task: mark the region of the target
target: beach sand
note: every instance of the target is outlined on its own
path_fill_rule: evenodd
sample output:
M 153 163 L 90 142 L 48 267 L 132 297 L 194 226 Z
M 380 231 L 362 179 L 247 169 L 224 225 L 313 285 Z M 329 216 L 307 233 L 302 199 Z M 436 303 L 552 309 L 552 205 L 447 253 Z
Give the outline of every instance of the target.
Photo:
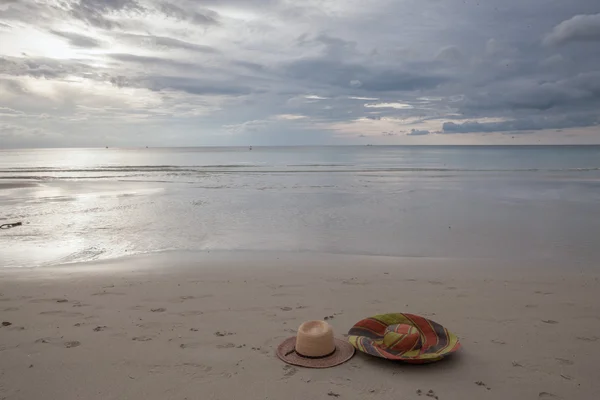
M 580 266 L 538 265 L 526 262 L 273 253 L 209 253 L 169 253 L 104 262 L 31 269 L 7 268 L 0 270 L 0 321 L 12 324 L 0 327 L 0 399 L 372 399 L 503 399 L 595 399 L 600 392 L 596 363 L 600 350 L 600 274 Z M 424 366 L 395 363 L 358 354 L 346 364 L 325 370 L 295 368 L 282 363 L 274 354 L 276 346 L 306 320 L 327 317 L 340 337 L 358 320 L 375 314 L 388 312 L 411 312 L 431 318 L 457 334 L 464 346 L 458 354 L 441 362 Z
M 15 181 L 8 181 L 6 182 L 0 182 L 0 190 L 7 189 L 5 190 L 12 189 L 17 189 L 35 187 L 39 185 L 36 183 L 31 182 Z

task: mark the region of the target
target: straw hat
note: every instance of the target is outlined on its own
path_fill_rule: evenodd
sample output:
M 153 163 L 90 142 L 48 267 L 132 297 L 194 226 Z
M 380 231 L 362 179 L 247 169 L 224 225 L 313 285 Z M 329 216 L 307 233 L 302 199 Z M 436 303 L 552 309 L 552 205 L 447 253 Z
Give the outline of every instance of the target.
M 300 325 L 296 337 L 291 337 L 282 342 L 277 349 L 277 356 L 286 363 L 298 366 L 312 368 L 326 368 L 335 366 L 343 363 L 349 360 L 354 355 L 355 351 L 354 347 L 346 341 L 340 339 L 334 338 L 332 327 L 326 321 L 308 321 Z
M 427 363 L 437 361 L 458 350 L 461 346 L 457 337 L 441 325 L 426 318 L 411 314 L 403 313 L 379 315 L 359 321 L 349 331 L 349 342 L 358 350 L 377 357 L 413 363 Z

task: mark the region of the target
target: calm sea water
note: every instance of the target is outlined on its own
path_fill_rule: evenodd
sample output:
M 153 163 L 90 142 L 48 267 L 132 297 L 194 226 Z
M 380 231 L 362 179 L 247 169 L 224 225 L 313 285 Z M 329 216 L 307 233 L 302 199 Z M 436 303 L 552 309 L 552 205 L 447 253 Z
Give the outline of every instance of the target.
M 555 260 L 591 264 L 600 262 L 600 146 L 422 147 L 368 146 L 352 147 L 121 149 L 0 150 L 0 223 L 23 221 L 24 226 L 0 231 L 0 266 L 34 266 L 112 258 L 130 254 L 175 250 L 258 250 L 326 252 L 421 257 L 468 257 Z

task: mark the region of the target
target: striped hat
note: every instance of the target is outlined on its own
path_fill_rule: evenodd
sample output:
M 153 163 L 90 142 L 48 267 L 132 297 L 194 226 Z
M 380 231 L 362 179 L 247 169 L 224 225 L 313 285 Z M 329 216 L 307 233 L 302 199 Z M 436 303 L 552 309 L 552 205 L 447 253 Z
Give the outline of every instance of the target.
M 403 313 L 379 315 L 359 321 L 349 330 L 349 342 L 358 350 L 377 357 L 413 363 L 427 363 L 437 361 L 458 350 L 461 346 L 457 337 L 441 325 L 426 318 L 411 314 Z

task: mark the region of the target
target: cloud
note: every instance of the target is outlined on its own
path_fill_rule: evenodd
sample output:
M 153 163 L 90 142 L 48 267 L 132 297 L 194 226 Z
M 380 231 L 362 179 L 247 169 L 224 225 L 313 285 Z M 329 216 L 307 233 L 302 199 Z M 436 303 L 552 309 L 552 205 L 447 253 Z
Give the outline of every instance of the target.
M 594 133 L 600 112 L 600 55 L 586 44 L 597 40 L 597 0 L 552 1 L 544 5 L 544 12 L 520 0 L 491 0 L 474 4 L 460 0 L 398 2 L 375 0 L 368 8 L 358 1 L 318 0 L 301 3 L 284 0 L 18 0 L 0 4 L 0 112 L 14 124 L 29 122 L 46 132 L 62 132 L 51 137 L 59 144 L 102 144 L 108 132 L 120 132 L 110 142 L 135 143 L 140 127 L 144 123 L 145 141 L 172 145 L 235 144 L 247 141 L 266 144 L 353 143 L 359 133 L 391 143 L 463 143 L 469 138 L 483 143 L 498 132 L 532 132 L 543 141 L 540 131 L 564 130 L 565 141 L 585 128 Z M 86 134 L 81 134 L 81 121 L 86 121 Z M 426 24 L 414 15 L 428 15 Z M 243 139 L 232 132 L 246 132 Z
M 124 34 L 119 36 L 129 41 L 133 44 L 140 46 L 162 49 L 180 49 L 203 53 L 218 53 L 218 50 L 210 46 L 193 43 L 169 37 L 149 35 L 133 34 Z
M 563 107 L 597 107 L 600 103 L 600 71 L 591 71 L 553 81 L 541 81 L 519 80 L 513 83 L 504 82 L 492 91 L 481 94 L 476 94 L 469 96 L 459 103 L 464 113 L 468 113 L 477 110 L 488 110 L 501 109 L 514 111 L 525 110 L 546 111 Z
M 147 76 L 137 80 L 137 85 L 147 88 L 153 91 L 175 90 L 191 94 L 202 95 L 228 95 L 237 96 L 251 93 L 256 90 L 233 82 L 223 81 L 218 81 L 207 79 L 178 77 L 176 76 Z
M 306 119 L 307 117 L 303 115 L 289 114 L 282 114 L 274 116 L 274 119 L 279 120 L 295 121 L 298 120 Z
M 379 92 L 409 91 L 434 88 L 449 79 L 441 76 L 419 74 L 415 72 L 370 68 L 361 64 L 344 62 L 323 57 L 321 58 L 309 58 L 296 61 L 286 66 L 285 70 L 289 77 L 296 79 L 346 88 L 350 87 L 359 88 L 365 91 Z
M 91 48 L 102 47 L 102 42 L 98 40 L 91 37 L 72 32 L 59 31 L 55 30 L 51 30 L 50 32 L 55 35 L 64 38 L 68 40 L 70 45 L 76 47 Z
M 179 61 L 172 59 L 162 57 L 141 55 L 124 53 L 118 53 L 116 54 L 107 54 L 107 57 L 119 61 L 143 65 L 146 67 L 162 67 L 169 68 L 192 69 L 196 67 L 190 62 Z
M 382 103 L 364 104 L 364 107 L 369 108 L 384 108 L 403 109 L 411 109 L 415 108 L 413 106 L 409 104 L 393 102 L 394 103 Z
M 228 132 L 232 134 L 244 134 L 258 132 L 263 130 L 272 122 L 267 120 L 250 120 L 252 121 L 247 121 L 239 124 L 235 124 L 223 125 L 223 128 Z
M 22 116 L 26 114 L 21 111 L 19 111 L 11 108 L 5 107 L 0 107 L 0 116 L 10 117 L 17 116 Z
M 93 71 L 92 67 L 78 61 L 72 62 L 68 62 L 47 58 L 28 58 L 0 57 L 0 74 L 16 77 L 19 76 L 29 76 L 37 78 L 52 79 L 61 79 L 69 75 L 78 75 L 88 71 Z
M 460 62 L 464 60 L 464 55 L 457 46 L 451 45 L 453 46 L 447 46 L 441 49 L 436 56 L 436 60 L 444 61 L 445 62 L 456 63 Z
M 201 25 L 218 25 L 217 13 L 208 11 L 204 13 L 201 13 L 194 10 L 187 9 L 183 9 L 174 4 L 170 3 L 162 3 L 159 7 L 160 11 L 165 15 L 179 20 L 189 21 L 194 24 Z
M 379 98 L 367 97 L 354 96 L 350 96 L 349 99 L 356 100 L 371 101 L 375 101 L 379 100 Z
M 466 122 L 462 123 L 446 122 L 443 125 L 443 133 L 470 133 L 493 132 L 510 132 L 533 131 L 558 128 L 566 128 L 583 127 L 600 124 L 600 116 L 596 113 L 590 113 L 588 114 L 532 117 L 495 122 Z
M 84 21 L 93 26 L 108 29 L 112 29 L 121 25 L 109 17 L 114 13 L 128 13 L 126 12 L 140 13 L 146 9 L 136 0 L 78 0 L 66 4 L 66 8 L 74 18 Z
M 431 133 L 427 130 L 420 130 L 412 129 L 411 131 L 407 133 L 407 136 L 421 136 L 428 135 Z
M 544 40 L 544 43 L 548 45 L 563 45 L 572 42 L 600 42 L 600 14 L 594 14 L 590 15 L 577 15 L 556 25 L 550 34 L 548 34 Z

